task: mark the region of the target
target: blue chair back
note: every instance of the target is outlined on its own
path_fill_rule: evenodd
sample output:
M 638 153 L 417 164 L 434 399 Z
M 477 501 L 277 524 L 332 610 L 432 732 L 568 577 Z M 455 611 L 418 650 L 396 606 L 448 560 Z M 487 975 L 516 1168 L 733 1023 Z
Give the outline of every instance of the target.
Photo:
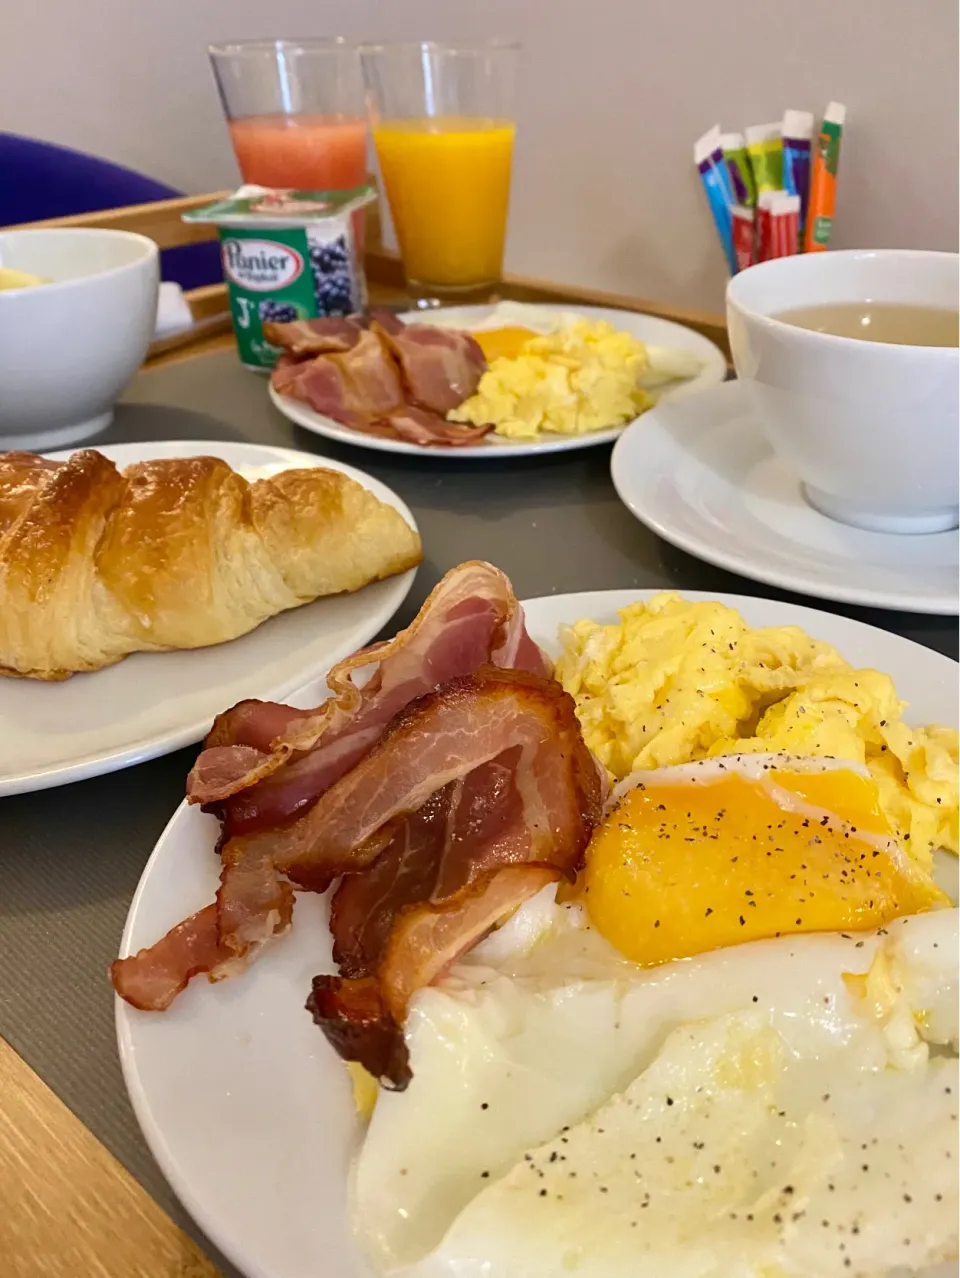
M 184 193 L 123 166 L 60 145 L 0 132 L 0 227 L 22 223 L 95 212 L 178 197 Z M 161 252 L 162 279 L 179 283 L 186 290 L 223 281 L 218 244 L 214 242 L 173 247 Z

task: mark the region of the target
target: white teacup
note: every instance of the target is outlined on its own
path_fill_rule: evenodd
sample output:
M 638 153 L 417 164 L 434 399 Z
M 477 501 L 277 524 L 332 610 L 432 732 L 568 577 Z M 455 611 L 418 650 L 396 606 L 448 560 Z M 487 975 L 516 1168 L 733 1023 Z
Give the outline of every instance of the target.
M 727 315 L 730 343 L 737 375 L 750 385 L 758 422 L 773 449 L 799 476 L 810 504 L 837 520 L 872 530 L 900 533 L 927 533 L 953 528 L 958 524 L 958 384 L 960 353 L 956 347 L 909 346 L 842 337 L 803 329 L 775 317 L 797 308 L 848 302 L 895 303 L 957 309 L 960 258 L 955 254 L 907 250 L 849 250 L 792 256 L 762 263 L 734 276 L 727 287 Z

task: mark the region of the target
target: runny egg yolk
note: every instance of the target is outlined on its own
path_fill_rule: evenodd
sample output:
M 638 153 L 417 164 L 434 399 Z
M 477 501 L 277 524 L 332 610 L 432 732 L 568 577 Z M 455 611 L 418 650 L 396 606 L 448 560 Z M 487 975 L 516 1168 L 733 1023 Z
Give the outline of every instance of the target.
M 527 342 L 537 336 L 532 330 L 516 326 L 507 326 L 485 331 L 476 332 L 472 334 L 489 363 L 498 358 L 514 358 L 518 356 Z
M 647 780 L 627 793 L 598 829 L 588 849 L 582 883 L 585 903 L 594 926 L 627 958 L 649 966 L 753 940 L 803 932 L 861 930 L 950 902 L 931 880 L 894 843 L 872 780 L 851 770 L 797 771 L 770 769 L 755 777 L 736 770 L 737 760 L 712 762 L 699 782 L 689 767 L 646 774 Z

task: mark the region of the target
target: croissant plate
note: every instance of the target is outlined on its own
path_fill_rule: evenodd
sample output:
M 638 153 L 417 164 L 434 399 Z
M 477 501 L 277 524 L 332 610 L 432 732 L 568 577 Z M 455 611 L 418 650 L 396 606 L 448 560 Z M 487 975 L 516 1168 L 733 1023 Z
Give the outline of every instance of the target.
M 157 459 L 131 465 L 121 471 L 99 452 L 85 448 L 63 463 L 26 453 L 0 454 L 0 675 L 55 680 L 111 665 L 133 652 L 197 648 L 221 643 L 244 635 L 269 617 L 324 596 L 353 591 L 416 566 L 423 558 L 419 536 L 396 511 L 344 473 L 319 467 L 291 470 L 250 483 L 218 457 Z

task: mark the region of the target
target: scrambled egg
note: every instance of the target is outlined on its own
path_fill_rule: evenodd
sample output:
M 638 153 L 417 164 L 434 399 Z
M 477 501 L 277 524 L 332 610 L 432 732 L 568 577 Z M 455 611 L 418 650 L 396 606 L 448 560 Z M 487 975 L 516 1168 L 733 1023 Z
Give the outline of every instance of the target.
M 586 743 L 617 779 L 634 770 L 680 764 L 708 756 L 781 751 L 797 755 L 830 756 L 865 763 L 877 785 L 881 807 L 902 845 L 927 869 L 937 846 L 958 852 L 958 734 L 938 725 L 910 729 L 901 718 L 904 707 L 889 676 L 872 670 L 855 670 L 830 645 L 813 639 L 797 627 L 750 629 L 736 611 L 716 602 L 690 603 L 670 592 L 623 609 L 618 626 L 582 620 L 562 633 L 563 650 L 555 675 L 575 700 Z
M 496 434 L 515 440 L 533 440 L 543 432 L 578 435 L 621 425 L 651 407 L 654 400 L 639 384 L 648 362 L 645 345 L 630 334 L 619 331 L 605 321 L 576 320 L 553 333 L 528 338 L 514 355 L 494 358 L 481 379 L 476 393 L 447 415 L 450 420 L 477 424 L 494 423 Z

